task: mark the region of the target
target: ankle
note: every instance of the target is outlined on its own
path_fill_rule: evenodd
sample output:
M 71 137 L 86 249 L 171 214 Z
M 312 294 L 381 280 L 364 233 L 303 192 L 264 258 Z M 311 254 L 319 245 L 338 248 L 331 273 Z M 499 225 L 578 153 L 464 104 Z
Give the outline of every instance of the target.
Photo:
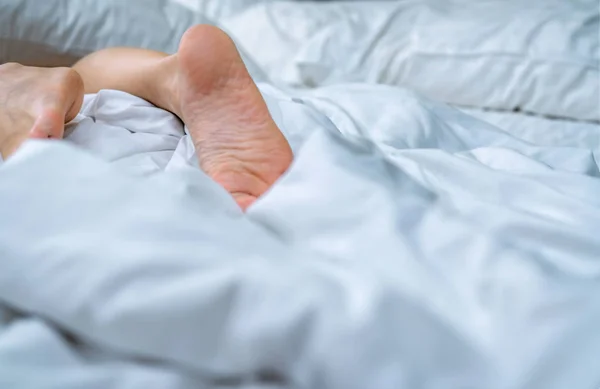
M 154 72 L 154 78 L 155 82 L 152 83 L 153 87 L 150 93 L 152 97 L 151 102 L 157 106 L 173 113 L 182 119 L 179 95 L 178 79 L 177 75 L 178 71 L 177 54 L 173 54 L 160 60 L 156 65 Z

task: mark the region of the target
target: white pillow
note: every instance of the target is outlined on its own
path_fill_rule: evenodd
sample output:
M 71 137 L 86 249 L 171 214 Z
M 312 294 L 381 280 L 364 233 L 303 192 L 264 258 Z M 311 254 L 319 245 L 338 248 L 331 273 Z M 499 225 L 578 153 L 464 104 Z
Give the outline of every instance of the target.
M 222 18 L 232 16 L 256 4 L 277 1 L 279 0 L 172 0 L 204 15 L 214 20 L 219 20 Z
M 549 0 L 489 0 L 485 1 L 445 0 L 406 0 L 393 2 L 313 3 L 278 2 L 258 5 L 222 22 L 272 77 L 287 83 L 311 86 L 348 81 L 356 81 L 407 86 L 432 98 L 454 104 L 508 110 L 519 110 L 548 115 L 588 120 L 600 120 L 598 19 L 598 0 L 569 1 Z
M 103 48 L 117 46 L 126 46 L 146 48 L 171 53 L 176 52 L 180 38 L 189 26 L 196 24 L 215 24 L 210 20 L 201 14 L 170 0 L 0 0 L 0 63 L 11 62 L 41 66 L 69 66 L 84 55 Z M 265 79 L 264 74 L 245 54 L 243 56 L 251 73 L 257 80 Z

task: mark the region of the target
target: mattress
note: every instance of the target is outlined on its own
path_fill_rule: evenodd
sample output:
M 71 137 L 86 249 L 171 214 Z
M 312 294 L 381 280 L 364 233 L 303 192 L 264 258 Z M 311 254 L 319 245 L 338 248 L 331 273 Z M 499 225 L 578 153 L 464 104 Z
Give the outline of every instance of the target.
M 314 62 L 329 68 L 333 57 L 322 39 L 291 56 L 287 52 L 267 53 L 252 45 L 255 31 L 262 31 L 265 42 L 283 38 L 270 32 L 280 20 L 255 18 L 252 30 L 248 15 L 289 13 L 290 33 L 300 34 L 318 8 L 356 21 L 355 28 L 369 24 L 356 10 L 418 9 L 467 7 L 469 2 L 388 2 L 315 4 L 186 1 L 191 13 L 209 9 L 274 81 L 258 83 L 273 118 L 292 146 L 295 161 L 281 179 L 243 215 L 229 195 L 199 170 L 191 140 L 178 118 L 136 97 L 110 89 L 86 96 L 80 115 L 66 127 L 66 141 L 27 142 L 0 170 L 0 388 L 306 388 L 535 388 L 596 387 L 599 382 L 600 271 L 600 127 L 590 110 L 563 103 L 553 85 L 535 83 L 519 89 L 520 113 L 487 99 L 448 100 L 434 89 L 415 91 L 412 86 L 364 76 L 369 65 L 320 74 Z M 594 77 L 594 40 L 583 29 L 584 45 L 565 45 L 590 61 Z M 585 16 L 589 1 L 568 3 L 577 11 L 556 29 L 580 17 L 594 27 L 598 18 Z M 567 93 L 575 102 L 594 95 L 593 85 L 574 83 Z M 352 50 L 336 50 L 335 64 L 351 60 Z M 475 96 L 486 89 L 467 82 L 463 96 Z M 309 52 L 313 62 L 293 62 L 288 68 L 285 62 Z M 485 84 L 505 92 L 505 81 L 489 79 Z M 561 120 L 541 112 L 558 106 Z M 528 99 L 528 92 L 552 98 Z M 567 7 L 551 0 L 550 9 Z M 555 26 L 557 15 L 543 19 Z

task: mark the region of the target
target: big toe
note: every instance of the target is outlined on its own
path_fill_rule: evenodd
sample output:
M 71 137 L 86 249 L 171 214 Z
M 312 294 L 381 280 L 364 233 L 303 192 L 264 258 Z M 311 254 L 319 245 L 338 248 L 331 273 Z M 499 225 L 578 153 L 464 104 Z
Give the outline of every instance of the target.
M 257 199 L 257 197 L 253 195 L 247 193 L 243 193 L 235 192 L 230 194 L 232 195 L 232 196 L 240 208 L 244 211 L 254 203 Z
M 28 137 L 36 139 L 46 139 L 51 138 L 58 139 L 62 138 L 64 130 L 64 116 L 59 111 L 52 109 L 46 109 L 38 116 L 29 132 Z

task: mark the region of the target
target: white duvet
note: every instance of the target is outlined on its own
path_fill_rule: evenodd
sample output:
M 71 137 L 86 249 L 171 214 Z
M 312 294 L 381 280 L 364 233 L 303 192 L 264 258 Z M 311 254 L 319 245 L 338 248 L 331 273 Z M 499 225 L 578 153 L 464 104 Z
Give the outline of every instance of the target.
M 108 90 L 87 98 L 82 113 L 68 131 L 69 142 L 30 142 L 0 168 L 0 313 L 0 388 L 361 388 L 592 388 L 600 382 L 600 282 L 600 198 L 598 126 L 588 129 L 595 144 L 556 135 L 553 144 L 536 145 L 449 107 L 423 99 L 399 88 L 349 84 L 290 94 L 260 85 L 273 116 L 292 144 L 296 160 L 280 181 L 243 216 L 229 195 L 195 167 L 193 150 L 178 119 L 128 94 Z
M 600 118 L 597 14 L 594 1 L 402 0 L 392 2 L 298 3 L 254 0 L 175 0 L 218 20 L 279 85 L 259 84 L 272 115 L 294 148 L 295 162 L 275 186 L 243 215 L 229 195 L 199 170 L 189 137 L 178 119 L 140 99 L 114 90 L 87 96 L 81 113 L 67 129 L 65 142 L 30 142 L 0 168 L 0 389 L 292 388 L 377 389 L 555 389 L 600 387 Z M 143 14 L 157 14 L 177 28 L 205 17 L 175 8 L 170 0 Z M 421 97 L 401 87 L 406 85 L 440 101 L 464 106 L 459 110 Z M 507 111 L 514 109 L 587 121 L 557 120 Z M 282 83 L 302 85 L 332 85 L 310 90 L 295 90 Z M 386 83 L 398 86 L 347 84 L 347 80 Z

